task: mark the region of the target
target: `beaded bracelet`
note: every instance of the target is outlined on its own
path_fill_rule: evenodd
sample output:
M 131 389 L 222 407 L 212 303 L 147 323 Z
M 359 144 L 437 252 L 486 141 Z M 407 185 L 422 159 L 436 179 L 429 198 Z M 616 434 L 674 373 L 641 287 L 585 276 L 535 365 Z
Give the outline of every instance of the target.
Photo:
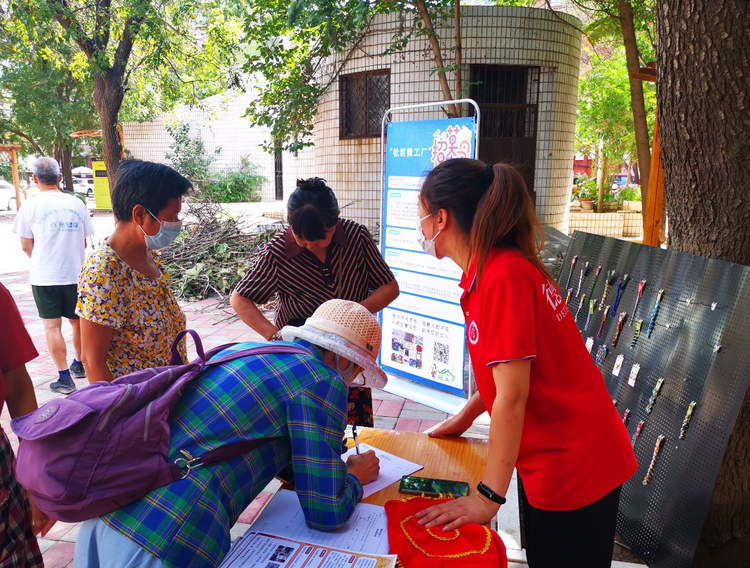
M 696 405 L 697 403 L 694 401 L 692 401 L 689 406 L 681 427 L 679 438 L 680 440 L 684 440 L 689 425 Z
M 651 413 L 656 400 L 662 387 L 664 380 L 662 377 L 657 382 L 653 390 L 646 409 L 647 414 Z
M 643 323 L 643 320 L 638 320 L 634 334 L 633 339 L 632 337 L 630 348 L 634 349 L 635 346 L 637 341 L 640 336 Z M 632 319 L 631 321 L 631 326 L 632 324 Z
M 650 320 L 646 332 L 646 338 L 650 338 L 652 333 L 659 310 L 661 301 L 664 294 L 664 290 L 660 289 L 657 295 L 657 298 L 654 306 L 652 310 Z
M 657 457 L 658 457 L 664 436 L 663 435 L 659 435 L 656 441 L 653 456 L 645 477 L 642 483 L 644 486 L 649 484 L 653 474 Z

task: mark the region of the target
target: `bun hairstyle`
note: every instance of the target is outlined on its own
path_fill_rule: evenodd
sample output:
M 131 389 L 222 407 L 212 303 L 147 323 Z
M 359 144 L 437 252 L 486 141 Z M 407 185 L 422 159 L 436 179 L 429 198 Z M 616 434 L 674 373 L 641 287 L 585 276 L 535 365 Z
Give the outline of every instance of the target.
M 326 231 L 337 224 L 339 211 L 338 202 L 331 188 L 326 185 L 326 180 L 316 177 L 305 179 L 298 179 L 296 183 L 297 187 L 289 197 L 287 205 L 287 219 L 295 235 L 303 240 L 314 241 L 324 239 L 326 235 Z
M 522 176 L 514 167 L 503 163 L 492 165 L 473 159 L 458 158 L 442 162 L 427 175 L 420 192 L 420 201 L 431 214 L 445 208 L 453 215 L 460 230 L 468 236 L 471 257 L 477 264 L 477 278 L 481 278 L 489 254 L 495 247 L 506 247 L 516 249 L 535 265 L 550 282 L 556 285 L 553 277 L 539 257 L 544 241 L 542 226 L 535 213 L 534 206 Z

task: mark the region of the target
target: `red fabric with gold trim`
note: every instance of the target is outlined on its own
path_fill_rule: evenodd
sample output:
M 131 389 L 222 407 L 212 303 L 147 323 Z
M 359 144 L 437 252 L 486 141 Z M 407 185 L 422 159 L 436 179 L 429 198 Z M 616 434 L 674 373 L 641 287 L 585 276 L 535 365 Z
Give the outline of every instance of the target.
M 423 509 L 449 500 L 423 497 L 416 497 L 405 501 L 395 500 L 388 501 L 385 505 L 388 522 L 388 531 L 390 550 L 392 554 L 397 554 L 404 568 L 454 568 L 467 566 L 501 568 L 507 567 L 507 558 L 504 544 L 498 534 L 479 524 L 468 523 L 453 531 L 443 531 L 442 526 L 427 529 L 418 523 L 415 514 Z

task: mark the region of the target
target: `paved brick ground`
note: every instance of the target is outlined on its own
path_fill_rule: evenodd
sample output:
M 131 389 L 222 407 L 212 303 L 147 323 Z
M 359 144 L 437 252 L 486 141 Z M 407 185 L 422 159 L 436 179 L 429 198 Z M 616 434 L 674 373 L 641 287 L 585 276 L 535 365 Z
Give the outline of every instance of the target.
M 59 396 L 49 389 L 49 384 L 58 377 L 47 347 L 42 322 L 38 316 L 28 281 L 28 272 L 0 273 L 0 280 L 11 292 L 18 306 L 27 328 L 40 354 L 35 360 L 27 364 L 35 389 L 39 405 Z M 187 317 L 188 327 L 198 331 L 206 349 L 229 342 L 261 339 L 258 335 L 235 317 L 231 308 L 221 307 L 218 298 L 191 303 L 182 303 L 182 307 Z M 379 428 L 423 432 L 446 418 L 447 414 L 376 389 L 373 393 L 374 402 L 375 426 Z M 58 522 L 46 536 L 39 541 L 47 568 L 63 568 L 72 566 L 74 545 L 79 526 L 75 524 Z M 233 539 L 244 533 L 247 528 L 279 486 L 273 481 L 248 507 L 232 530 Z M 485 438 L 488 431 L 488 420 L 480 418 L 477 424 L 470 429 L 466 434 Z M 10 429 L 8 411 L 4 409 L 0 418 L 0 424 L 8 435 L 15 448 L 19 442 Z M 63 322 L 63 330 L 69 349 L 69 362 L 73 357 L 70 336 L 70 326 Z M 80 388 L 88 384 L 86 379 L 79 379 L 75 381 Z M 195 354 L 191 344 L 188 352 L 192 358 Z

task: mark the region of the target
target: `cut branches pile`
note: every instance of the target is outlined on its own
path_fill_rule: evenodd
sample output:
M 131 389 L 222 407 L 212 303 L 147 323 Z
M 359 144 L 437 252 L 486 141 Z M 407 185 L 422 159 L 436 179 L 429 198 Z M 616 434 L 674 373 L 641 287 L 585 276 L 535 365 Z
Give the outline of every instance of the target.
M 186 203 L 186 221 L 180 237 L 162 252 L 162 261 L 170 276 L 171 287 L 177 298 L 195 301 L 218 295 L 223 304 L 227 303 L 231 292 L 242 277 L 253 265 L 260 249 L 276 234 L 276 230 L 262 230 L 258 228 L 249 232 L 242 232 L 242 219 L 226 215 L 219 205 L 207 199 Z

